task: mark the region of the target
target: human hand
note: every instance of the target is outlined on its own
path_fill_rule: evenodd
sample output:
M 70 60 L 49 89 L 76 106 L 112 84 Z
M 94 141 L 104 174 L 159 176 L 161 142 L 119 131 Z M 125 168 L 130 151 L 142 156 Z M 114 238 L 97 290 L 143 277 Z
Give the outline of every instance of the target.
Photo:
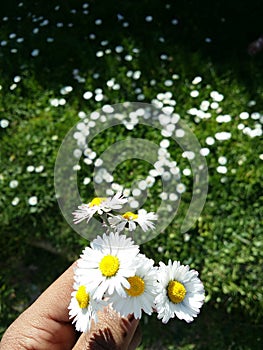
M 99 320 L 96 324 L 92 324 L 90 332 L 79 335 L 75 330 L 68 316 L 68 307 L 71 297 L 73 283 L 74 267 L 74 263 L 69 269 L 64 272 L 55 282 L 44 291 L 39 298 L 12 323 L 3 336 L 0 345 L 0 350 L 85 350 L 98 350 L 102 349 L 119 350 L 133 350 L 139 345 L 141 338 L 139 327 L 139 320 L 134 319 L 132 315 L 127 318 L 120 317 L 116 312 L 109 308 L 105 308 L 99 315 Z

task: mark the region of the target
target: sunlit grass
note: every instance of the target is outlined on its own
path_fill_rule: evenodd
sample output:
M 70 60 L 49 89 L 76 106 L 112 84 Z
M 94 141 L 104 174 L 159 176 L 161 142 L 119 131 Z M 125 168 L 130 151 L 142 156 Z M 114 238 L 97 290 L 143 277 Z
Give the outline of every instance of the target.
M 74 260 L 86 242 L 68 227 L 58 209 L 53 183 L 54 165 L 59 147 L 66 134 L 74 125 L 81 130 L 92 128 L 90 113 L 105 106 L 127 101 L 151 103 L 157 108 L 169 110 L 186 122 L 198 139 L 209 169 L 209 191 L 205 208 L 192 230 L 184 234 L 179 233 L 181 223 L 191 199 L 192 171 L 187 157 L 171 138 L 136 121 L 107 130 L 90 142 L 88 150 L 80 150 L 76 139 L 75 153 L 83 152 L 78 180 L 82 199 L 88 201 L 93 195 L 93 168 L 101 153 L 114 142 L 138 137 L 156 142 L 162 156 L 166 151 L 178 164 L 168 169 L 166 176 L 178 166 L 182 196 L 179 213 L 163 235 L 144 245 L 143 249 L 157 259 L 178 259 L 200 270 L 207 292 L 208 308 L 203 311 L 207 323 L 214 307 L 218 308 L 213 319 L 211 332 L 204 332 L 202 321 L 183 333 L 186 338 L 178 340 L 167 334 L 169 327 L 162 330 L 167 335 L 151 338 L 158 326 L 152 321 L 145 325 L 145 345 L 140 348 L 193 349 L 257 349 L 259 340 L 235 337 L 234 344 L 225 326 L 216 331 L 226 309 L 230 318 L 247 313 L 251 319 L 240 317 L 248 323 L 262 317 L 261 267 L 262 263 L 262 145 L 262 55 L 250 58 L 246 52 L 246 40 L 250 35 L 241 32 L 233 42 L 237 29 L 230 30 L 231 7 L 218 3 L 214 8 L 205 0 L 202 6 L 193 5 L 190 16 L 187 5 L 155 2 L 149 7 L 148 1 L 142 1 L 135 10 L 134 4 L 128 1 L 123 4 L 65 1 L 29 3 L 12 1 L 12 7 L 1 5 L 0 61 L 2 68 L 0 79 L 0 134 L 1 140 L 0 189 L 1 246 L 5 248 L 1 256 L 1 285 L 1 332 L 31 299 L 30 290 L 36 285 L 38 294 L 55 277 L 50 275 L 44 283 L 36 276 L 26 284 L 29 292 L 21 292 L 21 281 L 10 277 L 10 271 L 17 269 L 20 261 L 28 268 L 34 259 L 32 244 L 61 254 L 64 258 L 58 260 L 58 274 L 70 260 Z M 119 187 L 136 194 L 143 190 L 147 179 L 149 186 L 147 208 L 153 211 L 168 194 L 162 191 L 161 177 L 153 176 L 152 165 L 134 159 L 120 163 L 114 172 L 109 191 L 115 192 Z M 33 261 L 39 271 L 48 268 L 43 261 Z M 171 131 L 176 124 L 174 118 L 169 123 Z M 258 25 L 255 21 L 254 27 L 255 35 Z

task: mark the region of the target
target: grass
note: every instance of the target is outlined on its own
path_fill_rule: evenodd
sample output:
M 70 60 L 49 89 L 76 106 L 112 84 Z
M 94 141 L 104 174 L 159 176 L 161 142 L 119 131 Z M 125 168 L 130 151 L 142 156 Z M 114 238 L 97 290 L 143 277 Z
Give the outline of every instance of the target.
M 141 321 L 141 328 L 143 341 L 139 348 L 142 350 L 159 350 L 163 349 L 172 350 L 176 349 L 183 350 L 209 350 L 215 348 L 219 350 L 247 350 L 251 349 L 256 350 L 260 350 L 262 343 L 262 324 L 254 321 L 248 316 L 237 310 L 227 313 L 224 307 L 217 308 L 212 302 L 204 306 L 199 317 L 191 324 L 187 324 L 183 321 L 175 320 L 170 321 L 167 325 L 162 324 L 155 316 L 149 317 L 144 315 Z M 49 247 L 41 248 L 31 246 L 27 252 L 26 258 L 22 261 L 13 261 L 13 269 L 17 272 L 15 276 L 9 276 L 9 283 L 14 286 L 14 291 L 11 295 L 13 313 L 18 315 L 30 301 L 31 302 L 57 277 L 58 277 L 69 264 L 64 254 L 60 255 L 51 251 Z M 56 267 L 50 270 L 50 266 Z M 31 300 L 27 300 L 30 295 Z
M 240 123 L 252 129 L 262 124 L 262 54 L 252 57 L 247 54 L 247 45 L 261 34 L 262 1 L 227 2 L 219 1 L 215 4 L 208 0 L 164 3 L 160 1 L 121 2 L 101 1 L 80 2 L 70 1 L 45 2 L 41 0 L 21 3 L 13 0 L 0 5 L 1 20 L 0 49 L 0 122 L 7 119 L 10 126 L 0 128 L 1 149 L 0 180 L 1 195 L 0 202 L 1 222 L 0 243 L 3 248 L 0 263 L 1 298 L 0 303 L 1 333 L 20 312 L 76 258 L 86 242 L 68 226 L 59 211 L 53 187 L 54 164 L 60 144 L 70 128 L 81 119 L 77 116 L 84 112 L 88 115 L 104 105 L 139 100 L 150 103 L 158 99 L 158 94 L 171 93 L 175 109 L 194 132 L 202 147 L 208 147 L 209 190 L 206 205 L 199 220 L 187 235 L 178 234 L 180 224 L 191 198 L 192 177 L 181 176 L 187 188 L 178 215 L 165 233 L 143 246 L 144 251 L 158 259 L 179 259 L 200 271 L 207 290 L 207 303 L 197 321 L 190 325 L 176 321 L 164 326 L 153 317 L 142 319 L 143 343 L 139 349 L 217 349 L 256 350 L 262 347 L 262 323 L 263 305 L 261 268 L 262 264 L 262 157 L 261 137 L 250 137 L 237 128 Z M 139 137 L 158 143 L 164 138 L 156 130 L 140 125 L 131 132 L 122 126 L 102 133 L 90 143 L 99 155 L 114 142 Z M 136 159 L 122 162 L 115 170 L 116 181 L 128 187 L 147 175 L 150 165 Z M 192 108 L 199 108 L 202 101 L 211 100 L 210 93 L 216 90 L 225 97 L 219 104 L 220 112 L 210 107 L 211 119 L 199 119 L 187 112 Z M 208 146 L 205 139 L 225 130 L 233 132 L 231 141 L 218 142 Z M 93 190 L 92 184 L 83 185 L 83 178 L 93 175 L 91 169 L 87 173 L 80 173 L 79 186 L 83 199 L 88 200 Z M 152 211 L 159 205 L 160 181 L 151 190 L 147 204 Z M 182 169 L 191 167 L 174 143 L 168 148 Z M 218 158 L 226 155 L 228 171 L 226 177 L 218 172 Z M 230 114 L 232 123 L 220 124 L 215 120 L 219 114 Z M 38 196 L 38 206 L 29 206 L 28 199 L 32 196 Z M 72 91 L 65 96 L 61 91 L 64 86 L 72 86 Z M 96 99 L 96 89 L 102 89 L 103 101 Z M 87 90 L 93 93 L 92 99 L 84 100 L 83 95 Z M 35 170 L 42 165 L 45 170 L 29 172 L 26 168 L 33 165 Z M 251 116 L 244 120 L 240 119 L 240 112 L 246 112 Z M 196 85 L 191 82 L 197 76 L 202 76 L 202 81 Z M 20 183 L 13 190 L 9 184 L 14 179 Z M 189 97 L 192 90 L 198 90 L 198 98 Z M 259 113 L 261 119 L 252 119 L 252 113 Z M 12 205 L 14 198 L 19 198 L 19 205 Z M 31 53 L 37 49 L 40 53 L 35 56 Z M 101 19 L 103 24 L 96 24 L 96 19 Z M 152 21 L 144 20 L 151 14 Z M 167 81 L 172 81 L 172 86 L 167 86 Z M 60 105 L 53 105 L 64 98 Z

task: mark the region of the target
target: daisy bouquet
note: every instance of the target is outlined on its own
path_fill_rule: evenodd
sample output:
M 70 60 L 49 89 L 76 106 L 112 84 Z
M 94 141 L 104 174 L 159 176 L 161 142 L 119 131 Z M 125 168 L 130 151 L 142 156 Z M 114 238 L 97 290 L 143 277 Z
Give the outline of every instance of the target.
M 198 276 L 198 272 L 190 269 L 188 265 L 183 265 L 178 261 L 169 260 L 167 265 L 159 261 L 159 266 L 155 266 L 155 261 L 140 253 L 140 248 L 127 233 L 134 233 L 138 225 L 144 232 L 155 229 L 156 214 L 140 209 L 137 213 L 129 212 L 122 214 L 114 214 L 114 211 L 122 209 L 127 200 L 119 191 L 112 197 L 106 198 L 98 197 L 93 199 L 90 203 L 81 205 L 73 213 L 73 221 L 77 224 L 85 220 L 87 224 L 94 215 L 99 216 L 105 231 L 102 236 L 98 236 L 90 242 L 89 246 L 84 249 L 77 262 L 74 277 L 73 292 L 69 307 L 69 315 L 77 330 L 81 332 L 90 331 L 91 323 L 97 321 L 97 313 L 106 306 L 111 307 L 122 316 L 133 314 L 136 319 L 141 319 L 143 311 L 149 315 L 156 311 L 158 319 L 165 323 L 175 317 L 190 323 L 199 313 L 204 301 L 205 294 L 203 285 Z

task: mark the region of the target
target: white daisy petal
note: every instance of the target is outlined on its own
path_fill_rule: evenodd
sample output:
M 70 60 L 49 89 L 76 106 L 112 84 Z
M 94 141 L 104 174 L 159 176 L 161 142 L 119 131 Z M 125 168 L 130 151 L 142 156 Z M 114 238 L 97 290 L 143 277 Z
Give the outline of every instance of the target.
M 117 293 L 111 294 L 111 299 L 112 307 L 123 316 L 126 316 L 130 314 L 134 314 L 134 317 L 137 319 L 141 318 L 143 310 L 147 314 L 151 315 L 154 307 L 154 301 L 156 296 L 157 286 L 157 281 L 156 268 L 153 267 L 154 261 L 145 257 L 144 255 L 140 254 L 135 259 L 136 268 L 135 275 L 128 278 L 127 279 L 131 285 L 129 287 L 124 289 L 125 293 L 124 298 L 120 298 L 120 297 Z
M 137 214 L 136 214 L 132 212 L 127 212 L 122 215 L 116 215 L 118 216 L 110 215 L 109 220 L 108 218 L 110 225 L 118 232 L 122 232 L 127 226 L 129 231 L 135 231 L 137 226 L 136 224 L 138 224 L 144 232 L 145 232 L 150 229 L 154 229 L 155 225 L 152 221 L 154 221 L 158 218 L 156 214 L 152 212 L 147 213 L 145 210 L 141 209 L 142 210 L 139 210 Z
M 194 270 L 190 270 L 189 266 L 181 265 L 179 261 L 175 261 L 172 263 L 170 259 L 167 266 L 161 262 L 159 263 L 158 276 L 158 294 L 155 300 L 155 304 L 158 319 L 162 319 L 162 323 L 167 323 L 170 318 L 174 318 L 176 316 L 180 319 L 184 320 L 187 322 L 192 322 L 199 313 L 204 301 L 205 294 L 203 285 L 198 276 L 198 272 Z
M 92 201 L 87 204 L 83 204 L 79 206 L 77 210 L 72 213 L 74 217 L 73 221 L 76 225 L 77 224 L 84 220 L 87 220 L 87 224 L 91 218 L 97 213 L 101 216 L 104 212 L 108 213 L 112 210 L 116 210 L 121 209 L 123 205 L 127 202 L 127 198 L 123 197 L 121 193 L 122 192 L 118 192 L 112 197 L 95 197 Z
M 74 292 L 72 293 L 72 297 L 68 308 L 69 310 L 69 317 L 75 325 L 76 330 L 81 332 L 85 332 L 90 330 L 92 320 L 97 322 L 97 312 L 103 308 L 106 304 L 102 301 L 95 300 L 93 295 L 93 291 L 87 286 L 77 282 L 74 282 Z
M 84 283 L 98 286 L 94 292 L 94 299 L 101 299 L 105 293 L 112 294 L 115 292 L 121 296 L 125 296 L 124 288 L 129 288 L 130 286 L 127 280 L 128 277 L 134 276 L 136 269 L 135 257 L 139 254 L 139 247 L 129 238 L 116 232 L 117 233 L 112 232 L 108 234 L 105 234 L 101 237 L 99 236 L 90 243 L 90 247 L 84 249 L 78 262 L 78 266 L 75 273 L 78 277 L 86 282 Z

